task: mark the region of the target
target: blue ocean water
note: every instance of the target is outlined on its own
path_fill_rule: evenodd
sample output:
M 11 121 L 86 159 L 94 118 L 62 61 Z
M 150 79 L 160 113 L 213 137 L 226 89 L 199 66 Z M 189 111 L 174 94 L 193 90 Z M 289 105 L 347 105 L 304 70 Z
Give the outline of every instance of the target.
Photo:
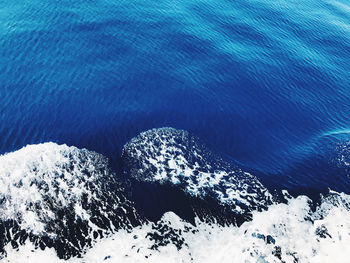
M 13 262 L 146 262 L 277 262 L 345 262 L 350 256 L 346 248 L 350 243 L 350 0 L 180 0 L 136 1 L 114 0 L 0 0 L 0 261 Z
M 335 190 L 349 192 L 348 170 L 335 162 L 338 146 L 350 139 L 350 3 L 346 0 L 312 0 L 308 1 L 288 0 L 237 0 L 125 1 L 121 0 L 71 1 L 50 1 L 46 0 L 18 1 L 0 0 L 0 153 L 15 151 L 26 145 L 50 141 L 72 145 L 101 153 L 108 157 L 114 166 L 118 166 L 123 145 L 142 131 L 167 126 L 185 130 L 198 137 L 206 146 L 226 160 L 236 162 L 253 171 L 268 187 L 288 189 L 292 191 L 319 192 L 329 187 Z

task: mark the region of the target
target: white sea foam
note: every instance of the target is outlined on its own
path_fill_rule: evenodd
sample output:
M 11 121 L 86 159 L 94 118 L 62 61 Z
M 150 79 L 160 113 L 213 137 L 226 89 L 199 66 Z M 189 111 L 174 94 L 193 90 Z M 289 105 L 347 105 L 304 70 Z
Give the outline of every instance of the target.
M 90 183 L 97 184 L 102 178 L 109 177 L 106 160 L 103 156 L 93 152 L 63 145 L 58 145 L 54 143 L 44 143 L 46 144 L 30 145 L 12 153 L 6 154 L 0 157 L 0 196 L 2 200 L 0 207 L 0 218 L 3 220 L 13 219 L 17 221 L 22 228 L 29 230 L 37 234 L 44 231 L 46 223 L 55 219 L 56 215 L 51 209 L 70 208 L 74 208 L 76 218 L 87 219 L 91 216 L 87 210 L 82 207 L 84 195 L 88 203 L 97 198 L 97 191 L 92 191 L 88 184 Z
M 305 196 L 289 199 L 288 204 L 272 204 L 267 211 L 259 212 L 254 212 L 252 221 L 245 223 L 239 227 L 229 226 L 223 227 L 216 225 L 197 222 L 197 227 L 181 220 L 178 216 L 171 212 L 166 213 L 156 227 L 152 224 L 148 223 L 134 229 L 130 232 L 120 230 L 111 237 L 103 239 L 92 248 L 87 251 L 83 258 L 72 258 L 66 262 L 87 262 L 196 262 L 259 262 L 263 263 L 280 262 L 347 262 L 350 257 L 350 205 L 350 196 L 333 192 L 328 197 L 324 198 L 315 211 L 311 210 L 309 205 L 311 201 Z M 43 251 L 33 249 L 29 243 L 16 250 L 8 248 L 8 255 L 4 262 L 61 262 L 49 248 Z M 153 246 L 158 242 L 151 239 L 157 231 L 164 236 L 169 236 L 169 242 L 159 246 Z M 180 240 L 182 244 L 180 250 L 174 243 Z
M 23 229 L 38 236 L 49 236 L 54 241 L 68 247 L 68 253 L 52 248 L 43 243 L 42 249 L 31 239 L 24 239 L 15 246 L 9 242 L 13 240 L 18 241 L 19 230 L 11 227 L 6 231 L 5 256 L 0 262 L 66 262 L 70 263 L 127 262 L 247 262 L 271 263 L 276 262 L 347 262 L 350 256 L 350 195 L 331 191 L 327 196 L 321 198 L 321 202 L 312 209 L 312 201 L 305 196 L 293 198 L 283 191 L 288 203 L 267 204 L 267 211 L 251 210 L 252 219 L 239 226 L 227 226 L 196 220 L 195 226 L 184 221 L 171 211 L 164 214 L 161 220 L 155 223 L 138 221 L 138 226 L 134 227 L 130 223 L 130 213 L 137 217 L 131 204 L 113 186 L 113 191 L 108 187 L 109 183 L 115 184 L 115 175 L 109 172 L 106 158 L 96 153 L 53 143 L 46 143 L 27 147 L 15 152 L 0 156 L 0 221 L 13 220 Z M 173 145 L 169 144 L 169 130 L 165 129 L 160 133 L 152 134 L 152 148 L 148 138 L 141 137 L 140 141 L 134 140 L 123 151 L 132 168 L 141 168 L 133 173 L 139 176 L 146 175 L 142 180 L 149 181 L 171 182 L 180 187 L 185 184 L 184 189 L 193 195 L 201 197 L 213 189 L 218 195 L 218 200 L 227 204 L 236 204 L 230 202 L 230 198 L 251 204 L 252 200 L 259 200 L 259 194 L 268 193 L 256 179 L 240 170 L 228 171 L 230 167 L 221 162 L 214 168 L 203 150 L 191 142 L 184 144 L 181 138 L 188 135 L 180 130 L 180 137 L 172 135 Z M 170 181 L 165 177 L 153 178 L 162 175 L 163 169 L 169 175 Z M 71 217 L 70 229 L 67 233 L 65 227 Z M 255 188 L 258 193 L 253 199 L 249 199 Z M 249 177 L 255 185 L 252 189 L 248 184 Z M 190 153 L 182 147 L 191 146 Z M 183 175 L 182 170 L 189 171 L 189 175 Z M 114 227 L 119 223 L 128 227 Z M 103 235 L 94 235 L 103 229 Z M 84 221 L 90 230 L 84 229 Z M 214 176 L 218 170 L 222 175 Z M 229 196 L 228 191 L 233 191 L 233 195 Z M 244 194 L 245 186 L 249 194 Z M 72 247 L 80 253 L 72 252 Z M 347 151 L 340 150 L 346 156 Z M 230 181 L 231 174 L 235 180 Z M 94 238 L 94 242 L 86 241 Z
M 335 152 L 335 157 L 333 161 L 335 161 L 339 167 L 344 167 L 342 168 L 349 167 L 350 167 L 350 142 L 342 142 L 337 145 Z
M 89 170 L 90 160 L 87 158 L 85 166 L 80 160 L 76 159 L 79 155 L 73 153 L 78 152 L 78 149 L 64 145 L 59 146 L 53 143 L 45 143 L 47 144 L 32 145 L 25 147 L 18 151 L 4 155 L 0 157 L 0 197 L 3 199 L 0 208 L 0 216 L 2 220 L 13 219 L 17 220 L 23 228 L 30 230 L 36 233 L 43 232 L 45 227 L 45 223 L 54 219 L 55 215 L 43 198 L 48 198 L 52 200 L 57 207 L 67 207 L 72 201 L 78 205 L 84 191 L 91 198 L 90 193 L 84 189 L 82 182 L 79 178 L 83 176 L 81 169 L 82 164 Z M 83 211 L 78 209 L 76 216 L 85 217 Z M 73 165 L 68 171 L 67 167 L 68 165 Z M 86 179 L 91 180 L 94 178 L 87 178 Z M 71 158 L 75 159 L 73 162 Z
M 28 234 L 35 235 L 30 240 L 38 245 L 45 246 L 58 242 L 62 253 L 69 255 L 74 255 L 90 244 L 92 239 L 98 236 L 111 233 L 120 227 L 126 227 L 130 225 L 128 220 L 137 217 L 132 214 L 134 209 L 123 196 L 122 189 L 108 167 L 107 159 L 98 153 L 65 145 L 58 145 L 54 143 L 46 143 L 35 145 L 30 145 L 11 153 L 0 156 L 0 222 L 4 222 L 4 232 L 0 231 L 1 244 L 9 242 L 22 243 L 28 238 Z M 80 241 L 74 242 L 77 237 Z
M 161 128 L 147 131 L 140 134 L 124 146 L 123 155 L 125 159 L 129 162 L 130 167 L 128 173 L 139 180 L 149 182 L 171 183 L 183 189 L 190 194 L 194 196 L 203 197 L 210 195 L 215 196 L 220 203 L 230 205 L 236 212 L 241 213 L 247 210 L 259 208 L 265 206 L 271 197 L 268 191 L 255 176 L 243 171 L 238 167 L 224 162 L 216 156 L 213 155 L 185 131 L 171 128 Z

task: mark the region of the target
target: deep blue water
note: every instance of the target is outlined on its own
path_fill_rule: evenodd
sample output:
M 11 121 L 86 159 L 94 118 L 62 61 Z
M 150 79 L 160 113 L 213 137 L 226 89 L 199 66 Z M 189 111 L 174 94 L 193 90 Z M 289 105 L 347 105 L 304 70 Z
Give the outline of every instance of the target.
M 168 126 L 189 131 L 214 151 L 228 160 L 236 161 L 256 172 L 260 179 L 271 187 L 310 192 L 330 187 L 336 190 L 349 192 L 348 170 L 335 163 L 337 145 L 349 141 L 350 119 L 350 2 L 346 0 L 275 0 L 239 0 L 125 1 L 115 0 L 53 1 L 44 0 L 18 1 L 0 0 L 0 153 L 14 151 L 26 145 L 49 141 L 71 145 L 103 153 L 117 166 L 122 147 L 128 140 L 147 129 Z

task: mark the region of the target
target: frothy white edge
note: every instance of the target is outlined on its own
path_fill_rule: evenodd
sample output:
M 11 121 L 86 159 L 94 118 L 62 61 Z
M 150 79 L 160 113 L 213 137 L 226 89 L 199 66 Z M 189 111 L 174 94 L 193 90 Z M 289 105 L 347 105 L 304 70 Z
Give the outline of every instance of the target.
M 154 231 L 151 223 L 147 223 L 128 232 L 124 230 L 120 230 L 112 236 L 102 239 L 91 248 L 87 250 L 83 258 L 72 258 L 66 261 L 70 263 L 127 262 L 258 262 L 262 263 L 281 262 L 273 253 L 278 245 L 281 249 L 281 257 L 284 262 L 294 262 L 294 257 L 298 258 L 299 262 L 340 262 L 346 262 L 350 257 L 350 212 L 347 207 L 350 202 L 350 196 L 332 192 L 332 198 L 324 198 L 314 213 L 309 206 L 310 201 L 305 195 L 289 199 L 288 204 L 272 204 L 267 211 L 260 212 L 254 211 L 252 221 L 246 222 L 239 227 L 233 226 L 224 227 L 214 224 L 209 224 L 197 221 L 195 226 L 185 222 L 172 212 L 165 213 L 161 221 L 175 229 L 185 229 L 186 226 L 194 229 L 197 231 L 182 231 L 182 236 L 188 246 L 184 246 L 179 250 L 171 243 L 156 250 L 149 249 L 154 243 L 146 237 L 147 233 Z M 65 262 L 57 258 L 53 249 L 36 250 L 28 243 L 17 250 L 7 246 L 7 257 L 2 262 Z M 268 243 L 257 235 L 271 236 L 276 244 Z M 321 228 L 327 229 L 324 239 L 315 233 Z

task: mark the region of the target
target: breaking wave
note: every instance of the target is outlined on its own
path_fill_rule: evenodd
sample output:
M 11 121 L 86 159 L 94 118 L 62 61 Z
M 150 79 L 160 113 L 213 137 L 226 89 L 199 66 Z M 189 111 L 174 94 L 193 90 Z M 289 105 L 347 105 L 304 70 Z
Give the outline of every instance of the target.
M 263 186 L 257 178 L 249 173 L 244 171 L 239 167 L 225 162 L 213 154 L 207 149 L 199 143 L 197 139 L 185 131 L 171 128 L 161 128 L 147 131 L 134 138 L 124 146 L 123 152 L 123 156 L 125 160 L 127 173 L 138 180 L 149 182 L 169 183 L 177 186 L 193 196 L 203 198 L 207 196 L 212 196 L 221 204 L 227 204 L 235 212 L 240 213 L 264 207 L 268 204 L 271 196 L 267 189 Z
M 139 220 L 131 203 L 125 198 L 121 184 L 113 173 L 109 170 L 107 159 L 99 154 L 83 149 L 50 143 L 31 145 L 15 152 L 4 155 L 0 157 L 0 245 L 1 252 L 6 253 L 3 249 L 9 242 L 14 249 L 28 241 L 33 243 L 35 247 L 53 247 L 61 258 L 66 258 L 78 255 L 87 247 L 92 245 L 92 240 L 102 237 L 120 228 L 129 228 Z
M 288 204 L 272 204 L 267 211 L 259 212 L 254 212 L 252 221 L 246 222 L 239 227 L 233 226 L 220 226 L 216 224 L 208 224 L 198 221 L 195 226 L 184 221 L 172 212 L 165 213 L 161 220 L 155 223 L 148 222 L 129 231 L 121 230 L 108 238 L 102 239 L 81 258 L 71 258 L 66 262 L 207 262 L 342 262 L 349 255 L 347 249 L 350 243 L 350 196 L 333 192 L 323 199 L 315 210 L 311 209 L 311 200 L 304 196 L 289 199 Z M 40 262 L 50 260 L 50 262 L 61 262 L 52 250 L 48 249 L 43 251 L 33 250 L 32 244 L 27 244 L 16 250 L 9 247 L 7 262 Z
M 84 149 L 49 143 L 27 146 L 17 151 L 0 156 L 0 246 L 3 262 L 39 262 L 43 261 L 58 262 L 206 262 L 305 262 L 342 262 L 348 253 L 346 249 L 350 244 L 350 196 L 332 191 L 316 200 L 312 200 L 306 196 L 291 197 L 286 190 L 276 196 L 275 192 L 265 187 L 258 178 L 237 164 L 226 162 L 211 152 L 188 132 L 169 128 L 161 128 L 143 132 L 124 146 L 119 172 L 112 170 L 107 158 L 100 154 Z M 336 149 L 338 165 L 348 166 L 349 144 L 344 144 Z M 172 206 L 179 198 L 193 213 L 193 220 L 179 213 Z M 160 218 L 155 220 L 150 215 L 158 209 L 158 200 L 168 200 Z M 152 205 L 147 207 L 139 204 L 144 200 L 151 200 Z M 222 209 L 219 217 L 212 209 Z M 240 222 L 231 218 L 244 218 Z M 165 191 L 155 192 L 163 187 Z

